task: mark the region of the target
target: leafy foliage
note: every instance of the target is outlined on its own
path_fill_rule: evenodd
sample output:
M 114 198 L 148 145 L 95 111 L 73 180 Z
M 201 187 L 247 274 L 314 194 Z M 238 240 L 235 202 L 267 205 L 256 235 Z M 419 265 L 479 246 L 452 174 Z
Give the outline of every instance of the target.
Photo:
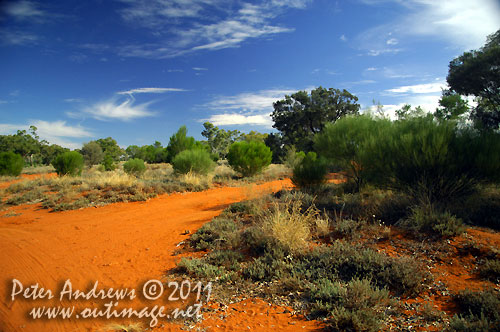
M 126 152 L 129 158 L 137 158 L 142 159 L 147 162 L 152 164 L 153 163 L 159 163 L 168 162 L 168 153 L 167 148 L 164 148 L 160 142 L 156 141 L 153 145 L 146 145 L 140 147 L 136 145 L 132 145 L 127 147 Z
M 360 116 L 347 116 L 333 123 L 327 124 L 322 132 L 315 137 L 315 150 L 323 156 L 331 160 L 337 166 L 346 171 L 346 175 L 355 182 L 357 191 L 360 190 L 366 179 L 366 174 L 370 166 L 371 162 L 365 159 L 365 146 L 369 140 L 379 131 L 390 126 L 389 120 L 383 119 L 375 119 L 366 115 Z
M 146 168 L 143 159 L 133 158 L 124 163 L 123 166 L 124 171 L 128 174 L 139 176 L 145 172 Z
M 500 124 L 500 30 L 488 37 L 488 41 L 481 49 L 465 52 L 461 55 L 450 62 L 447 80 L 450 89 L 460 94 L 467 95 L 472 95 L 479 98 L 479 102 L 473 115 L 477 119 L 487 128 L 498 129 Z
M 417 117 L 395 122 L 388 126 L 378 126 L 376 132 L 361 148 L 365 165 L 370 165 L 369 172 L 370 181 L 404 192 L 418 201 L 431 204 L 448 202 L 454 199 L 464 197 L 471 193 L 475 184 L 483 180 L 492 181 L 497 181 L 500 173 L 500 138 L 498 133 L 480 133 L 467 128 L 459 129 L 454 122 L 435 122 L 431 115 L 423 117 Z
M 102 162 L 104 158 L 104 154 L 100 144 L 94 141 L 90 141 L 92 142 L 87 143 L 82 146 L 81 153 L 83 156 L 86 165 L 90 166 L 98 164 Z M 109 156 L 111 155 L 106 155 Z
M 84 161 L 83 156 L 79 153 L 75 151 L 71 151 L 60 154 L 56 157 L 52 163 L 52 164 L 56 171 L 59 176 L 69 175 L 72 176 L 80 175 L 83 169 Z
M 187 126 L 181 126 L 177 132 L 170 137 L 169 143 L 167 147 L 169 159 L 171 162 L 175 157 L 176 155 L 185 150 L 195 149 L 196 145 L 196 141 L 193 137 L 187 136 Z
M 253 142 L 247 142 L 243 141 L 233 143 L 230 148 L 227 157 L 229 165 L 236 171 L 240 173 L 244 176 L 252 176 L 262 171 L 264 167 L 268 166 L 271 162 L 272 154 L 269 148 L 264 143 L 252 141 Z
M 113 159 L 110 155 L 105 155 L 103 160 L 102 163 L 103 169 L 106 171 L 113 171 L 116 167 L 116 165 Z
M 209 122 L 203 123 L 204 129 L 201 134 L 207 138 L 207 142 L 210 148 L 210 152 L 220 158 L 225 158 L 228 152 L 230 145 L 240 136 L 240 132 L 236 130 L 228 131 L 220 129 Z
M 326 160 L 322 158 L 317 158 L 316 152 L 308 152 L 297 165 L 293 169 L 292 183 L 296 186 L 300 188 L 307 188 L 316 186 L 325 183 L 326 179 L 326 175 L 328 171 L 328 166 Z
M 6 152 L 0 152 L 0 175 L 17 176 L 21 173 L 24 163 L 23 159 L 20 155 L 10 151 Z
M 205 175 L 214 170 L 215 164 L 211 158 L 209 153 L 205 150 L 197 149 L 193 149 L 191 150 L 185 150 L 176 155 L 172 162 L 173 168 L 178 172 L 184 174 L 192 172 Z
M 325 124 L 336 121 L 345 115 L 358 114 L 360 106 L 357 104 L 358 98 L 345 90 L 341 91 L 333 88 L 327 89 L 320 87 L 311 91 L 310 95 L 305 91 L 299 91 L 278 101 L 273 104 L 274 110 L 271 116 L 274 123 L 273 127 L 280 131 L 286 145 L 294 145 L 300 150 L 308 152 L 312 150 L 313 140 L 313 136 L 323 130 Z
M 117 144 L 116 140 L 110 137 L 106 137 L 108 138 L 104 138 L 94 141 L 100 145 L 102 150 L 105 155 L 109 155 L 116 161 L 120 160 L 120 156 L 121 158 L 125 153 L 125 151 Z

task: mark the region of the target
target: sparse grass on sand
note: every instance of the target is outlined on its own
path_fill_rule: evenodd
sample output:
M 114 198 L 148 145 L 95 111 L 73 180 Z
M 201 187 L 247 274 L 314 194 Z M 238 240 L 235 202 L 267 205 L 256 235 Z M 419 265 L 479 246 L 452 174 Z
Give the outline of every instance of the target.
M 442 331 L 490 331 L 500 323 L 499 289 L 491 290 L 499 281 L 499 252 L 483 240 L 481 244 L 470 245 L 471 237 L 465 232 L 442 232 L 443 228 L 409 228 L 403 223 L 396 223 L 412 216 L 412 206 L 408 198 L 392 192 L 369 188 L 361 193 L 344 192 L 344 185 L 327 184 L 314 194 L 283 190 L 275 194 L 233 204 L 220 215 L 194 233 L 183 251 L 197 251 L 196 258 L 182 258 L 174 272 L 180 278 L 190 277 L 196 280 L 204 279 L 214 282 L 213 299 L 225 304 L 236 298 L 261 297 L 276 304 L 290 306 L 310 319 L 320 319 L 333 331 L 425 330 Z M 450 216 L 432 215 L 436 224 L 447 225 Z M 462 280 L 473 280 L 470 285 L 479 291 L 463 291 Z M 486 211 L 496 211 L 496 202 L 491 202 Z M 486 187 L 487 195 L 493 196 L 491 187 Z M 470 223 L 465 214 L 458 216 Z M 498 217 L 488 215 L 493 220 Z
M 269 168 L 266 172 L 258 177 L 247 179 L 239 179 L 234 171 L 225 163 L 221 163 L 212 174 L 202 175 L 190 172 L 186 174 L 176 174 L 170 164 L 155 164 L 147 165 L 147 169 L 142 176 L 138 177 L 126 174 L 120 164 L 116 170 L 106 172 L 99 170 L 98 166 L 87 169 L 79 177 L 41 177 L 34 179 L 28 179 L 12 184 L 1 192 L 4 198 L 1 203 L 5 205 L 13 205 L 41 203 L 42 207 L 56 211 L 75 209 L 92 206 L 97 206 L 117 202 L 144 201 L 160 194 L 176 192 L 197 191 L 208 189 L 214 184 L 229 186 L 234 185 L 240 185 L 257 181 L 264 181 L 283 177 L 284 172 L 282 167 L 278 166 Z M 54 169 L 45 166 L 42 171 L 49 172 Z

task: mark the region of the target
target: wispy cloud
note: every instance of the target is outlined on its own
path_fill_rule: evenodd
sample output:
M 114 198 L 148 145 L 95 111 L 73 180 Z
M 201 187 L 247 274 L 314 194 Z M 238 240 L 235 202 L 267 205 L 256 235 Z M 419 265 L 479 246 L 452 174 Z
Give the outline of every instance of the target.
M 208 68 L 196 67 L 191 68 L 195 71 L 208 71 Z
M 21 0 L 19 1 L 13 1 L 7 2 L 2 6 L 1 11 L 17 20 L 29 20 L 31 21 L 36 20 L 40 20 L 48 14 L 43 10 L 40 7 L 36 2 L 25 0 Z
M 7 45 L 33 45 L 37 43 L 39 38 L 35 35 L 30 33 L 16 30 L 4 29 L 6 30 L 0 31 L 0 43 Z
M 0 134 L 4 135 L 9 134 L 13 134 L 18 130 L 28 130 L 31 125 L 37 126 L 37 132 L 41 139 L 47 140 L 49 142 L 73 149 L 81 146 L 81 142 L 79 143 L 69 140 L 68 139 L 93 137 L 94 135 L 89 129 L 79 126 L 80 125 L 74 126 L 66 124 L 66 121 L 59 120 L 59 121 L 31 120 L 26 124 L 0 124 Z
M 394 53 L 402 51 L 406 45 L 405 40 L 412 36 L 423 36 L 447 40 L 449 44 L 462 50 L 474 49 L 483 45 L 488 35 L 494 32 L 499 28 L 500 16 L 500 3 L 496 0 L 478 0 L 474 1 L 466 0 L 443 1 L 423 0 L 410 0 L 406 1 L 392 0 L 375 1 L 371 0 L 360 0 L 371 6 L 376 6 L 384 2 L 392 2 L 400 8 L 402 14 L 393 20 L 365 31 L 357 37 L 357 41 L 360 48 L 367 50 L 369 55 L 375 56 Z M 402 46 L 398 49 L 393 48 L 396 44 Z
M 343 34 L 340 36 L 340 40 L 345 42 L 346 41 L 349 39 Z
M 144 93 L 150 93 L 159 94 L 169 92 L 179 92 L 186 91 L 185 89 L 175 88 L 164 88 L 151 87 L 147 88 L 138 88 L 125 91 L 118 92 L 117 94 L 124 95 L 128 95 Z
M 108 121 L 113 120 L 128 121 L 139 118 L 154 116 L 155 112 L 149 110 L 148 108 L 151 102 L 139 104 L 136 104 L 134 97 L 129 97 L 121 101 L 115 97 L 108 100 L 97 103 L 89 107 L 84 108 L 83 112 L 98 120 Z M 74 113 L 69 113 L 70 116 L 75 115 Z
M 391 89 L 386 90 L 387 92 L 396 93 L 400 93 L 421 94 L 425 94 L 441 92 L 442 90 L 447 88 L 447 84 L 444 82 L 435 82 L 433 83 L 420 84 L 403 86 Z
M 282 33 L 294 31 L 294 29 L 273 24 L 272 20 L 288 9 L 303 9 L 311 0 L 278 0 L 254 2 L 245 2 L 238 4 L 228 0 L 120 0 L 127 6 L 120 13 L 125 21 L 148 28 L 153 29 L 158 42 L 153 42 L 142 44 L 131 44 L 115 48 L 119 55 L 124 57 L 163 58 L 169 58 L 203 50 L 214 50 L 237 47 L 247 40 L 270 36 Z
M 273 109 L 273 103 L 280 99 L 284 98 L 285 95 L 289 95 L 296 92 L 298 90 L 282 89 L 271 89 L 269 90 L 263 90 L 256 92 L 243 93 L 232 96 L 221 96 L 216 98 L 211 102 L 205 105 L 209 108 L 215 110 L 230 110 L 253 111 L 268 111 Z

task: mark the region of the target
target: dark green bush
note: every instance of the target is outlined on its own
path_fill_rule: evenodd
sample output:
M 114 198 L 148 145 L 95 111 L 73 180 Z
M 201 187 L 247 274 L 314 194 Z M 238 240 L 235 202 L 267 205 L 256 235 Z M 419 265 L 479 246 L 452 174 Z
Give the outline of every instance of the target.
M 236 171 L 240 173 L 244 176 L 252 176 L 260 172 L 271 163 L 272 158 L 272 154 L 269 148 L 264 143 L 253 141 L 249 142 L 244 141 L 233 143 L 230 148 L 227 157 L 229 165 Z
M 494 133 L 478 133 L 470 129 L 460 129 L 454 121 L 436 122 L 431 115 L 424 117 L 416 117 L 398 121 L 387 127 L 380 127 L 372 137 L 362 146 L 364 165 L 369 165 L 367 178 L 374 183 L 406 193 L 419 203 L 446 205 L 461 198 L 468 197 L 474 190 L 476 183 L 483 181 L 497 181 L 500 173 L 500 134 Z
M 326 182 L 326 175 L 328 171 L 328 166 L 326 160 L 322 158 L 317 158 L 316 152 L 308 152 L 297 164 L 293 169 L 292 183 L 296 186 L 300 188 L 308 188 L 320 185 Z
M 124 163 L 123 166 L 124 171 L 128 174 L 138 176 L 142 175 L 145 172 L 146 168 L 143 159 L 133 158 Z
M 370 166 L 371 162 L 365 158 L 365 148 L 366 142 L 380 130 L 391 127 L 390 121 L 381 119 L 377 120 L 367 115 L 359 116 L 347 116 L 326 125 L 322 132 L 315 137 L 315 150 L 321 155 L 331 160 L 335 166 L 337 166 L 344 170 L 348 178 L 355 183 L 356 191 L 359 191 L 365 182 L 366 174 Z
M 453 331 L 500 331 L 500 293 L 496 290 L 490 289 L 492 290 L 478 291 L 464 290 L 453 297 L 463 315 L 454 317 L 450 323 L 450 329 Z
M 116 165 L 113 159 L 109 154 L 105 155 L 103 160 L 102 163 L 103 169 L 106 171 L 113 171 L 116 167 Z
M 6 152 L 0 152 L 0 175 L 16 176 L 20 175 L 24 165 L 24 162 L 22 156 L 10 151 Z
M 52 164 L 56 171 L 59 176 L 69 175 L 72 176 L 81 175 L 82 169 L 83 171 L 84 161 L 83 156 L 79 153 L 75 151 L 69 151 L 59 155 L 53 160 Z
M 494 282 L 498 282 L 500 279 L 500 260 L 498 259 L 486 259 L 480 266 L 479 268 L 479 272 L 482 278 L 487 279 L 488 279 Z
M 205 150 L 199 149 L 191 149 L 189 150 L 185 150 L 177 154 L 173 160 L 172 163 L 174 170 L 180 173 L 185 174 L 189 172 L 192 172 L 205 175 L 214 170 L 215 164 L 211 158 L 210 153 Z

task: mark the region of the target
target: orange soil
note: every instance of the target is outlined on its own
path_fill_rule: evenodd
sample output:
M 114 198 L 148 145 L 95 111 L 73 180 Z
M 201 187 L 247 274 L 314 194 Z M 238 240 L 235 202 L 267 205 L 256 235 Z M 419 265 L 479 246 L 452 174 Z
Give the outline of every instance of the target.
M 432 262 L 425 254 L 420 257 L 431 273 L 435 283 L 441 283 L 447 290 L 430 293 L 424 292 L 414 299 L 406 299 L 405 303 L 417 303 L 422 304 L 427 303 L 434 307 L 451 315 L 456 313 L 457 309 L 452 299 L 452 295 L 464 290 L 468 289 L 477 291 L 486 289 L 491 287 L 496 288 L 500 287 L 492 282 L 480 278 L 477 272 L 477 261 L 473 254 L 467 248 L 467 243 L 474 243 L 476 247 L 481 248 L 481 251 L 488 252 L 492 249 L 496 249 L 500 248 L 500 233 L 486 229 L 474 228 L 468 228 L 465 233 L 461 235 L 448 240 L 449 248 L 446 258 Z M 390 241 L 378 242 L 377 247 L 386 254 L 392 257 L 402 256 L 409 253 L 403 253 L 409 236 L 402 231 L 395 228 L 391 228 L 391 236 Z
M 211 189 L 203 192 L 162 195 L 146 202 L 120 203 L 109 205 L 103 207 L 53 213 L 34 205 L 12 207 L 0 215 L 0 331 L 100 331 L 111 322 L 107 320 L 58 319 L 54 320 L 31 320 L 27 313 L 35 306 L 75 305 L 75 301 L 59 300 L 60 291 L 65 280 L 70 278 L 74 290 L 88 291 L 95 281 L 99 281 L 99 289 L 118 288 L 135 289 L 139 296 L 143 282 L 151 279 L 166 280 L 165 272 L 174 267 L 182 255 L 175 255 L 179 243 L 190 238 L 186 231 L 193 232 L 217 215 L 231 203 L 258 196 L 265 192 L 275 191 L 291 185 L 290 180 L 281 180 L 254 186 Z M 293 332 L 299 326 L 301 331 L 317 330 L 321 323 L 311 322 L 285 313 L 283 308 L 269 305 L 261 301 L 245 302 L 232 305 L 227 310 L 238 315 L 229 314 L 225 322 L 212 315 L 201 325 L 209 331 L 226 331 L 247 330 L 247 326 L 254 331 L 266 331 L 271 327 Z M 33 301 L 21 299 L 19 294 L 13 302 L 11 296 L 13 278 L 18 279 L 26 287 L 36 284 L 52 291 L 56 298 Z M 180 331 L 181 325 L 160 318 L 155 331 Z M 137 298 L 119 307 L 140 307 L 151 306 L 152 302 Z M 98 301 L 77 302 L 77 307 L 99 307 L 110 300 Z M 167 304 L 163 298 L 161 304 Z M 180 304 L 169 304 L 174 307 Z

